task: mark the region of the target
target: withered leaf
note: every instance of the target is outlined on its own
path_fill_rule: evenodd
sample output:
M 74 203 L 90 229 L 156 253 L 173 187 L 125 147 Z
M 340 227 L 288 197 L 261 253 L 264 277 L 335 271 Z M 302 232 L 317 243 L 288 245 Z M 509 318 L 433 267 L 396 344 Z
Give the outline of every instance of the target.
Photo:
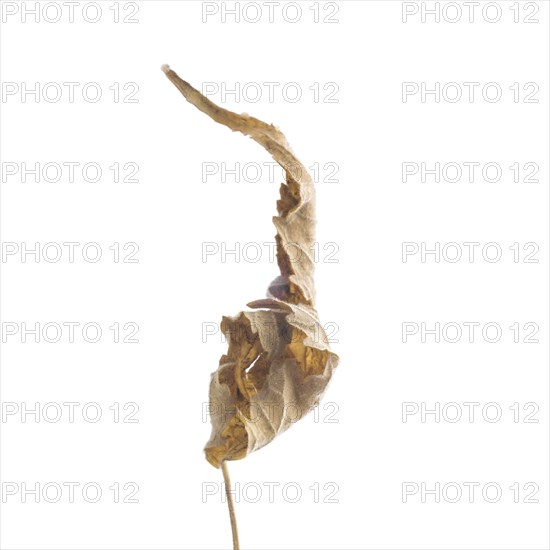
M 313 245 L 315 237 L 315 193 L 312 179 L 303 165 L 294 155 L 284 136 L 276 127 L 248 115 L 235 113 L 219 107 L 164 65 L 162 70 L 190 103 L 219 123 L 247 135 L 264 147 L 285 172 L 287 182 L 281 184 L 277 206 L 278 216 L 272 217 L 276 230 L 277 261 L 281 274 L 269 285 L 266 298 L 253 301 L 247 304 L 252 310 L 243 312 L 234 317 L 223 317 L 221 327 L 228 341 L 228 352 L 221 357 L 218 370 L 212 374 L 210 389 L 210 403 L 212 415 L 212 434 L 205 448 L 206 459 L 217 468 L 223 461 L 240 459 L 265 445 L 317 405 L 338 363 L 338 356 L 330 351 L 327 337 L 319 321 L 315 305 Z

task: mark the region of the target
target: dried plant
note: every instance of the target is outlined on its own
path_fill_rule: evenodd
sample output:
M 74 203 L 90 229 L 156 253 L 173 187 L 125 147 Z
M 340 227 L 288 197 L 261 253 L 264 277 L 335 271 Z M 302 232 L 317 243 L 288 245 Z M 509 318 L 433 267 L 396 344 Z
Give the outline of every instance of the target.
M 253 301 L 246 305 L 253 310 L 241 312 L 236 317 L 223 317 L 221 327 L 229 343 L 227 354 L 221 357 L 217 371 L 212 374 L 210 386 L 210 400 L 212 411 L 212 434 L 205 448 L 206 459 L 214 466 L 222 469 L 228 498 L 234 548 L 238 549 L 238 537 L 226 461 L 241 459 L 267 444 L 317 405 L 338 363 L 338 356 L 330 351 L 327 337 L 320 324 L 315 304 L 313 245 L 315 237 L 315 193 L 312 179 L 305 168 L 293 153 L 279 128 L 245 114 L 240 115 L 219 107 L 165 65 L 161 69 L 188 101 L 215 121 L 252 138 L 266 149 L 286 173 L 286 183 L 281 184 L 277 206 L 278 216 L 272 217 L 276 230 L 277 261 L 281 274 L 269 285 L 266 298 Z M 290 418 L 286 411 L 290 404 L 297 413 Z M 288 252 L 290 246 L 300 251 L 291 258 Z

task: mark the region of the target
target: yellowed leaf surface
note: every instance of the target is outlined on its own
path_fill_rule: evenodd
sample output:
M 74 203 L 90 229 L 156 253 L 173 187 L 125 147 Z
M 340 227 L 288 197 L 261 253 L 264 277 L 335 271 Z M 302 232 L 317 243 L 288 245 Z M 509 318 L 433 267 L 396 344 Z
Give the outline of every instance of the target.
M 206 459 L 217 468 L 223 461 L 240 459 L 267 444 L 317 405 L 338 363 L 338 356 L 330 351 L 327 337 L 319 321 L 315 303 L 313 246 L 315 237 L 315 196 L 313 182 L 307 170 L 295 156 L 282 133 L 274 126 L 247 115 L 240 115 L 219 107 L 182 79 L 166 65 L 162 69 L 188 101 L 219 123 L 247 135 L 264 147 L 285 172 L 287 181 L 281 184 L 277 207 L 278 215 L 272 218 L 276 229 L 277 258 L 280 274 L 268 287 L 267 297 L 246 304 L 252 310 L 241 312 L 234 317 L 223 317 L 221 327 L 228 341 L 228 352 L 220 358 L 218 370 L 212 374 L 210 389 L 210 403 L 212 414 L 212 434 L 205 448 Z

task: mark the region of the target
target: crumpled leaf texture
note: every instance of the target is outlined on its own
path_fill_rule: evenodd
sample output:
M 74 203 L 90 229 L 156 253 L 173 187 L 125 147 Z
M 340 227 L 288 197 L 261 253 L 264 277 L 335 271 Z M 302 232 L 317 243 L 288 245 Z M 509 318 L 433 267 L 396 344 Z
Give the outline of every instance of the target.
M 330 351 L 327 337 L 319 321 L 315 305 L 313 245 L 315 237 L 315 196 L 313 182 L 306 169 L 294 155 L 284 136 L 276 127 L 244 114 L 240 115 L 219 107 L 182 79 L 166 65 L 162 69 L 188 101 L 219 123 L 249 136 L 265 148 L 286 173 L 286 183 L 281 184 L 277 206 L 278 216 L 272 217 L 276 230 L 277 258 L 280 274 L 268 287 L 267 297 L 246 304 L 253 310 L 242 312 L 234 317 L 223 317 L 221 327 L 228 341 L 228 352 L 220 358 L 218 370 L 212 374 L 210 388 L 212 434 L 205 448 L 206 459 L 217 468 L 222 461 L 241 459 L 270 442 L 318 404 L 338 363 L 338 356 Z

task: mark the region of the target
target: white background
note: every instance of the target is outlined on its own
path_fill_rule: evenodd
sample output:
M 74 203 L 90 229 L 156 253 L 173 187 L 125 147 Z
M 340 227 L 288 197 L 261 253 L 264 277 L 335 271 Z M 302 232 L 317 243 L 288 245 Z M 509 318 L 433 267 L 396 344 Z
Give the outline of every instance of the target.
M 237 514 L 244 549 L 548 549 L 548 69 L 549 3 L 520 1 L 515 24 L 513 2 L 495 2 L 484 14 L 499 21 L 488 23 L 479 5 L 470 23 L 466 4 L 459 22 L 450 7 L 436 23 L 434 14 L 421 18 L 422 3 L 355 1 L 317 4 L 321 21 L 315 22 L 314 2 L 300 2 L 302 15 L 292 24 L 296 8 L 275 5 L 272 23 L 265 3 L 253 2 L 239 22 L 220 8 L 205 20 L 201 1 L 119 3 L 119 17 L 138 21 L 114 23 L 114 2 L 106 1 L 96 24 L 94 8 L 76 5 L 72 23 L 66 6 L 22 20 L 23 4 L 4 2 L 1 32 L 2 102 L 2 241 L 18 245 L 19 253 L 3 255 L 2 478 L 2 549 L 228 549 L 231 538 L 226 506 L 220 494 L 221 473 L 206 462 L 202 450 L 211 430 L 203 415 L 210 376 L 226 346 L 218 335 L 203 338 L 203 328 L 241 310 L 249 300 L 261 298 L 278 269 L 262 243 L 271 242 L 278 185 L 265 171 L 258 183 L 202 177 L 203 163 L 264 163 L 272 160 L 257 144 L 216 124 L 186 102 L 159 69 L 165 62 L 199 89 L 203 83 L 264 90 L 257 103 L 241 95 L 210 95 L 216 103 L 279 125 L 306 166 L 336 162 L 338 174 L 317 184 L 319 261 L 316 274 L 320 319 L 337 330 L 332 347 L 342 360 L 316 417 L 311 414 L 263 450 L 229 466 L 233 482 L 240 484 Z M 474 181 L 401 180 L 403 163 L 496 162 L 503 171 L 499 182 L 485 182 L 478 167 Z M 72 184 L 65 173 L 58 183 L 7 172 L 23 163 L 98 162 L 104 173 L 97 183 L 86 181 L 78 167 Z M 78 327 L 72 344 L 65 329 L 59 342 L 21 340 L 22 323 L 31 328 L 37 323 L 98 323 L 104 331 L 97 344 L 85 342 Z M 402 259 L 402 243 L 478 242 L 473 263 L 465 255 L 457 263 L 418 254 Z M 477 82 L 474 98 L 452 102 L 418 94 L 402 99 L 403 82 L 434 84 Z M 456 413 L 448 407 L 437 423 L 433 415 L 401 417 L 404 402 L 421 404 L 478 402 L 473 420 L 447 421 Z M 465 332 L 457 343 L 418 334 L 402 339 L 403 323 L 460 323 Z M 73 503 L 65 491 L 58 502 L 6 494 L 6 488 L 79 482 Z M 19 414 L 36 404 L 79 402 L 72 424 L 66 407 L 57 423 Z M 56 263 L 19 252 L 36 244 L 58 243 L 64 254 Z M 221 247 L 264 251 L 256 263 L 240 255 L 202 255 L 205 242 Z M 115 183 L 109 165 L 137 163 L 137 183 Z M 112 325 L 136 322 L 138 343 L 114 343 Z M 111 485 L 136 483 L 138 503 L 115 503 Z M 537 323 L 536 343 L 514 343 L 513 324 Z M 514 182 L 510 165 L 538 164 L 537 182 Z M 112 404 L 137 403 L 136 423 L 114 422 Z M 111 245 L 138 244 L 137 263 L 115 262 Z M 463 487 L 462 499 L 451 504 L 454 493 L 421 496 L 422 482 L 429 490 L 452 482 Z M 85 483 L 97 483 L 104 491 L 98 503 L 85 502 L 81 489 Z M 490 321 L 503 328 L 500 342 L 487 343 L 480 329 Z M 104 415 L 95 423 L 82 419 L 83 404 L 98 402 Z M 500 85 L 503 98 L 491 104 L 480 92 L 489 81 Z M 104 253 L 96 264 L 82 258 L 82 247 L 97 242 Z M 97 83 L 103 94 L 97 103 L 85 100 L 81 91 L 86 83 Z M 492 241 L 502 248 L 501 260 L 485 261 L 481 248 Z M 498 423 L 485 420 L 482 406 L 493 401 L 503 412 Z M 483 498 L 482 487 L 489 482 L 503 489 L 498 503 Z M 295 103 L 281 93 L 287 83 L 297 83 L 303 97 Z M 49 101 L 20 90 L 51 84 Z M 537 244 L 536 263 L 524 263 L 524 243 Z M 536 403 L 538 423 L 525 423 L 525 403 Z M 538 85 L 537 103 L 524 103 L 528 82 Z M 419 492 L 403 501 L 403 483 L 418 483 Z M 537 484 L 536 502 L 525 504 L 527 482 Z M 297 503 L 282 488 L 289 483 L 303 491 Z M 463 322 L 481 323 L 470 343 Z M 80 243 L 71 263 L 64 242 Z M 479 483 L 471 503 L 464 482 Z M 512 244 L 520 242 L 521 260 L 514 263 Z M 72 103 L 65 82 L 78 82 Z M 272 103 L 265 82 L 278 83 Z M 514 423 L 512 404 L 519 403 L 520 421 Z M 519 503 L 514 503 L 513 483 L 520 483 Z M 267 483 L 279 483 L 270 502 Z M 204 487 L 217 488 L 217 494 L 204 498 Z M 518 103 L 509 87 L 520 83 Z M 330 503 L 325 486 L 338 489 Z M 260 6 L 260 22 L 248 22 Z M 313 484 L 320 488 L 320 502 L 315 502 Z M 333 102 L 322 101 L 337 86 Z M 56 85 L 64 91 L 54 102 Z

